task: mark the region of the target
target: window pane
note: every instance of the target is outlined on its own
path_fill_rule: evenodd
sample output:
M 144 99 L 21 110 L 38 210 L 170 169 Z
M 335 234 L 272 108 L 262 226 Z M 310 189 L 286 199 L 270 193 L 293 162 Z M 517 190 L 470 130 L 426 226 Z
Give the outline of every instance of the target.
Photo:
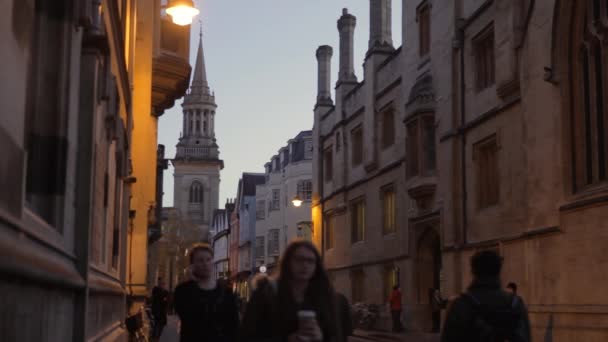
M 352 152 L 351 150 L 352 158 L 352 165 L 357 166 L 362 163 L 363 137 L 362 128 L 357 128 L 351 132 L 352 140 Z
M 324 173 L 325 181 L 331 181 L 333 177 L 333 156 L 332 152 L 331 147 L 327 149 L 326 148 L 324 155 Z
M 388 189 L 383 192 L 383 233 L 388 234 L 393 232 L 396 230 L 395 223 L 395 193 L 393 189 Z
M 598 179 L 601 181 L 606 179 L 606 165 L 605 134 L 604 117 L 605 113 L 604 102 L 604 89 L 603 85 L 604 79 L 604 73 L 601 43 L 596 42 L 594 48 L 594 64 L 596 69 L 594 74 L 595 80 L 596 113 L 597 121 L 596 125 L 598 166 Z
M 593 181 L 593 164 L 592 147 L 591 124 L 591 103 L 590 88 L 589 61 L 587 49 L 583 49 L 583 79 L 584 111 L 584 123 L 585 131 L 584 135 L 585 139 L 585 156 L 586 184 L 591 184 Z
M 430 42 L 430 10 L 429 6 L 425 4 L 420 8 L 419 17 L 419 52 L 420 56 L 424 56 L 429 52 Z
M 419 166 L 418 147 L 419 143 L 418 140 L 418 122 L 414 121 L 407 125 L 407 134 L 406 147 L 407 153 L 406 157 L 407 171 L 407 176 L 411 177 L 415 176 L 419 174 Z
M 498 149 L 496 137 L 489 138 L 490 139 L 475 146 L 475 150 L 477 166 L 477 191 L 479 208 L 485 208 L 496 204 L 499 202 L 500 192 L 500 184 L 498 164 Z
M 477 90 L 482 90 L 494 84 L 495 65 L 494 56 L 494 34 L 493 27 L 490 27 L 480 34 L 478 38 L 475 38 L 474 45 L 474 52 L 476 80 L 476 86 Z
M 435 132 L 434 117 L 427 117 L 423 119 L 424 131 L 425 167 L 425 171 L 434 171 L 436 168 L 436 151 Z
M 334 222 L 333 222 L 335 218 L 332 216 L 326 216 L 325 223 L 325 248 L 326 250 L 331 249 L 334 247 Z
M 385 112 L 382 123 L 382 140 L 383 144 L 381 145 L 385 148 L 394 145 L 394 135 L 395 137 L 394 128 L 394 110 L 390 110 Z

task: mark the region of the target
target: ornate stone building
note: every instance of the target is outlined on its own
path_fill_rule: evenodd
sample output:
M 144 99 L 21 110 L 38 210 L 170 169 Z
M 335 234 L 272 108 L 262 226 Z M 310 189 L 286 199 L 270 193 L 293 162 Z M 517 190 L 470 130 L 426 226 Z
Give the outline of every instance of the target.
M 185 92 L 191 68 L 188 61 L 190 28 L 176 25 L 161 16 L 160 0 L 123 0 L 117 1 L 83 0 L 23 1 L 3 1 L 6 16 L 0 28 L 0 156 L 0 336 L 7 341 L 127 341 L 125 321 L 129 312 L 138 312 L 142 307 L 136 303 L 147 295 L 146 276 L 148 230 L 154 223 L 157 158 L 156 124 L 158 116 Z M 133 299 L 134 305 L 126 306 L 126 297 Z
M 337 288 L 356 302 L 384 303 L 389 286 L 398 281 L 404 292 L 405 325 L 415 330 L 429 330 L 432 325 L 428 289 L 439 288 L 446 298 L 464 291 L 470 281 L 469 258 L 478 249 L 496 249 L 505 259 L 503 282 L 516 281 L 529 308 L 535 339 L 602 341 L 608 337 L 608 298 L 601 289 L 608 284 L 605 272 L 594 272 L 608 267 L 604 252 L 608 239 L 608 153 L 608 136 L 606 26 L 608 19 L 608 2 L 596 0 L 573 1 L 535 0 L 450 0 L 402 1 L 402 47 L 394 49 L 390 33 L 390 0 L 371 0 L 369 49 L 365 57 L 363 81 L 358 82 L 352 67 L 352 34 L 357 20 L 345 11 L 337 24 L 340 34 L 340 64 L 334 104 L 329 86 L 332 49 L 325 45 L 316 50 L 319 67 L 319 90 L 314 114 L 313 207 L 314 234 Z
M 183 103 L 183 130 L 177 146 L 176 156 L 172 161 L 174 168 L 174 207 L 179 210 L 183 219 L 191 221 L 200 227 L 201 239 L 207 241 L 214 212 L 219 206 L 220 171 L 224 168 L 223 161 L 219 159 L 219 152 L 215 134 L 215 111 L 217 107 L 214 95 L 210 90 L 207 80 L 201 33 L 192 83 Z

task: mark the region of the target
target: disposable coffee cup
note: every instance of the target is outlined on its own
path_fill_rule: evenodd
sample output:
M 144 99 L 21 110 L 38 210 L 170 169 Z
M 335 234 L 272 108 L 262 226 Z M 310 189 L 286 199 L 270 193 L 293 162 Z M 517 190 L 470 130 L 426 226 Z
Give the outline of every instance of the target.
M 302 321 L 307 320 L 312 320 L 316 318 L 316 314 L 314 311 L 308 310 L 301 310 L 297 312 L 297 315 L 298 319 Z
M 297 316 L 300 323 L 301 324 L 315 320 L 316 316 L 316 312 L 309 310 L 300 310 L 297 312 Z M 307 337 L 302 336 L 298 336 L 298 340 L 302 342 L 307 342 L 311 341 L 311 339 Z

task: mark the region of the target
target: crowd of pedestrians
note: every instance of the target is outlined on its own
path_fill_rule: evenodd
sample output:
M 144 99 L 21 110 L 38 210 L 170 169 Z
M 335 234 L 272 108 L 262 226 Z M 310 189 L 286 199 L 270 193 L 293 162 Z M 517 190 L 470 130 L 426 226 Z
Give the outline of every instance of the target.
M 238 341 L 261 342 L 346 342 L 353 333 L 353 325 L 351 308 L 346 297 L 334 290 L 317 248 L 306 240 L 296 240 L 288 245 L 282 256 L 278 273 L 272 277 L 264 274 L 257 275 L 252 281 L 253 293 L 242 314 L 239 299 L 228 284 L 213 278 L 213 250 L 206 244 L 195 245 L 190 252 L 190 265 L 187 271 L 187 280 L 176 287 L 172 297 L 165 288 L 163 279 L 158 278 L 158 285 L 152 290 L 151 307 L 153 318 L 151 341 L 158 341 L 167 322 L 167 314 L 170 303 L 180 322 L 180 342 L 221 342 Z M 517 285 L 510 282 L 505 290 L 501 288 L 500 274 L 502 266 L 502 258 L 494 251 L 481 251 L 471 258 L 472 283 L 464 293 L 450 301 L 443 299 L 438 289 L 429 289 L 429 299 L 431 304 L 433 332 L 440 332 L 441 310 L 447 309 L 441 335 L 441 342 L 527 342 L 531 340 L 529 319 L 523 299 L 517 294 Z M 395 333 L 405 331 L 402 322 L 402 292 L 396 284 L 387 299 L 392 318 L 392 328 Z

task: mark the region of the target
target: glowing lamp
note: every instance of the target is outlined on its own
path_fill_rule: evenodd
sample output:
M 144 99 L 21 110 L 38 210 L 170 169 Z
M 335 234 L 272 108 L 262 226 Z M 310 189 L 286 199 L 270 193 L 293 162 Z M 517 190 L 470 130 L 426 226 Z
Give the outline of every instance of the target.
M 173 23 L 182 26 L 189 25 L 192 23 L 193 17 L 199 14 L 199 10 L 195 8 L 192 0 L 170 0 L 165 11 L 172 17 Z
M 292 204 L 296 207 L 300 207 L 303 201 L 299 198 L 300 197 L 296 195 L 292 200 Z

